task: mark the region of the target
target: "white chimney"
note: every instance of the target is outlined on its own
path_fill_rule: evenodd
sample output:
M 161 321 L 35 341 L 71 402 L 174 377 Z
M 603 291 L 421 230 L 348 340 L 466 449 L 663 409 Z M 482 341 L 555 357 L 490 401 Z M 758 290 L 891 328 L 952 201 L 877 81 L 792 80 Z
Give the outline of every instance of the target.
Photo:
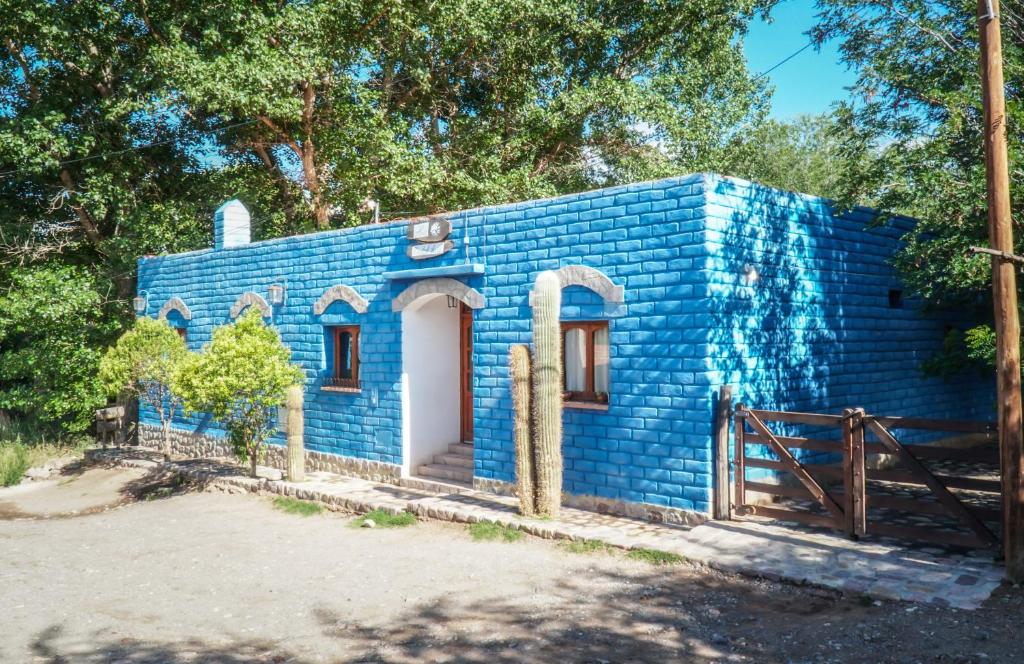
M 244 205 L 235 198 L 226 202 L 216 210 L 214 217 L 215 227 L 215 248 L 219 249 L 250 244 L 250 214 Z

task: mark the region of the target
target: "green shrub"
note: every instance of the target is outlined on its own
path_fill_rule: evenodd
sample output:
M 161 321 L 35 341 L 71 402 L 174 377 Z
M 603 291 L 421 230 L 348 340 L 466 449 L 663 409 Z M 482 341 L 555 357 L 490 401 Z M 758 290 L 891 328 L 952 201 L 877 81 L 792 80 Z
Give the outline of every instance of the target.
M 30 466 L 30 456 L 28 447 L 19 442 L 1 442 L 0 447 L 0 486 L 6 487 L 11 486 L 20 482 L 25 472 Z
M 172 376 L 186 360 L 190 354 L 183 339 L 166 321 L 143 317 L 137 319 L 132 327 L 126 331 L 101 359 L 99 367 L 100 380 L 111 396 L 123 395 L 140 400 L 154 408 L 161 422 L 163 453 L 166 460 L 170 460 L 171 448 L 170 431 L 175 409 L 181 405 L 181 398 L 171 390 Z
M 468 527 L 468 531 L 471 537 L 476 541 L 486 541 L 501 540 L 507 542 L 514 542 L 522 539 L 524 535 L 522 531 L 516 528 L 487 521 L 483 521 L 472 524 Z
M 249 462 L 251 475 L 255 477 L 258 460 L 265 454 L 265 440 L 274 430 L 276 408 L 284 404 L 287 388 L 304 380 L 302 369 L 290 363 L 290 351 L 282 342 L 277 331 L 264 324 L 260 310 L 250 306 L 235 323 L 214 329 L 212 341 L 200 353 L 187 356 L 173 376 L 171 383 L 172 390 L 181 396 L 186 410 L 209 412 L 224 425 L 234 452 L 243 463 Z
M 120 326 L 119 320 L 113 314 L 106 283 L 87 268 L 50 265 L 33 265 L 13 269 L 0 275 L 0 384 L 0 409 L 13 417 L 46 429 L 48 435 L 85 432 L 93 423 L 95 410 L 107 402 L 97 371 L 103 346 L 115 336 Z
M 306 517 L 316 515 L 322 513 L 324 509 L 323 505 L 318 503 L 285 496 L 279 496 L 273 499 L 273 506 L 278 509 L 287 513 Z

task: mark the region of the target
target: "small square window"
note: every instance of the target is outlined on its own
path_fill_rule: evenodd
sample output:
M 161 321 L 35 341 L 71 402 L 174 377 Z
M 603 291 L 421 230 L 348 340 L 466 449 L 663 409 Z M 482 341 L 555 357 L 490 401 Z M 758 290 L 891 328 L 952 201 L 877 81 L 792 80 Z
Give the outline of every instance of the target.
M 609 330 L 607 321 L 562 322 L 563 348 L 564 400 L 572 402 L 586 402 L 606 404 L 608 400 L 609 386 Z
M 350 389 L 359 389 L 359 335 L 360 331 L 359 326 L 339 326 L 328 328 L 331 341 L 330 348 L 332 353 L 331 371 L 324 381 L 323 386 Z
M 898 309 L 903 308 L 903 295 L 902 290 L 896 289 L 890 289 L 888 297 L 889 301 L 889 308 L 894 309 Z

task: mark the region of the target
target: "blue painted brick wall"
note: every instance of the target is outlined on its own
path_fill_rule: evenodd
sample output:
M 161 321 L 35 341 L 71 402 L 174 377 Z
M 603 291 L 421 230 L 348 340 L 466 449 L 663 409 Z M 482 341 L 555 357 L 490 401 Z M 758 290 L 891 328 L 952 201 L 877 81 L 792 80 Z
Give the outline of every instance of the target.
M 983 413 L 987 385 L 979 385 L 978 399 L 963 399 L 960 387 L 921 379 L 915 365 L 941 343 L 942 321 L 920 319 L 912 309 L 888 310 L 887 289 L 896 283 L 886 263 L 900 234 L 894 229 L 863 230 L 863 217 L 834 218 L 821 200 L 790 195 L 715 176 L 697 175 L 450 214 L 456 250 L 440 258 L 418 263 L 406 258 L 405 223 L 391 223 L 261 242 L 249 246 L 143 259 L 139 267 L 139 288 L 148 292 L 150 316 L 171 296 L 181 297 L 192 311 L 188 344 L 199 349 L 215 327 L 229 322 L 228 309 L 243 291 L 265 294 L 271 283 L 287 283 L 287 303 L 275 309 L 272 321 L 307 374 L 306 448 L 396 464 L 401 464 L 401 313 L 391 312 L 391 300 L 410 283 L 385 281 L 383 271 L 484 262 L 486 274 L 462 279 L 486 297 L 486 306 L 474 314 L 474 390 L 475 476 L 512 482 L 514 467 L 507 361 L 509 344 L 530 341 L 529 289 L 539 271 L 570 265 L 594 266 L 626 289 L 624 305 L 607 305 L 592 291 L 574 286 L 563 291 L 562 319 L 609 319 L 611 340 L 611 387 L 608 411 L 565 411 L 565 489 L 570 492 L 705 512 L 709 509 L 711 478 L 711 396 L 722 382 L 743 383 L 742 396 L 761 405 L 827 408 L 861 405 L 898 413 L 965 417 Z M 326 371 L 323 326 L 346 323 L 362 325 L 361 393 L 322 392 L 318 387 Z M 370 302 L 368 312 L 359 315 L 342 301 L 315 317 L 311 306 L 328 287 L 346 283 Z M 753 290 L 736 281 L 744 261 L 760 266 L 764 277 Z M 219 433 L 204 417 L 178 418 L 179 428 Z M 143 420 L 152 424 L 154 415 L 144 410 Z
M 711 387 L 733 384 L 737 399 L 757 408 L 839 413 L 846 407 L 862 407 L 872 414 L 994 420 L 994 381 L 973 373 L 949 380 L 923 377 L 920 363 L 941 350 L 947 325 L 963 327 L 967 322 L 948 316 L 922 316 L 918 301 L 906 296 L 903 308 L 889 308 L 889 290 L 903 288 L 889 263 L 903 235 L 914 226 L 911 220 L 898 218 L 876 226 L 874 212 L 862 208 L 838 216 L 827 201 L 815 197 L 778 191 L 737 179 L 709 176 L 707 183 L 707 250 L 703 265 L 713 306 L 707 324 Z M 909 443 L 935 436 L 921 431 L 897 431 L 898 438 Z M 743 276 L 745 263 L 757 268 L 761 278 L 750 284 Z

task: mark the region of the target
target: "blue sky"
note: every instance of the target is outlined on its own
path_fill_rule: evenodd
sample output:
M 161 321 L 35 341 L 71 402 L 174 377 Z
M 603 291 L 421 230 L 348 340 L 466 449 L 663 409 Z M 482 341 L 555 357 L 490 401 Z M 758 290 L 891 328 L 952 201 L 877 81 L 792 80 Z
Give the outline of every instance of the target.
M 812 47 L 804 51 L 769 75 L 771 85 L 775 88 L 771 113 L 772 117 L 782 120 L 804 113 L 826 112 L 833 102 L 846 98 L 849 92 L 843 88 L 853 85 L 856 75 L 839 62 L 837 43 L 828 43 L 819 52 Z M 758 20 L 752 25 L 744 45 L 750 71 L 756 73 L 767 70 L 806 44 L 810 38 L 805 34 L 815 23 L 814 0 L 783 0 L 771 12 L 772 22 L 768 23 Z

